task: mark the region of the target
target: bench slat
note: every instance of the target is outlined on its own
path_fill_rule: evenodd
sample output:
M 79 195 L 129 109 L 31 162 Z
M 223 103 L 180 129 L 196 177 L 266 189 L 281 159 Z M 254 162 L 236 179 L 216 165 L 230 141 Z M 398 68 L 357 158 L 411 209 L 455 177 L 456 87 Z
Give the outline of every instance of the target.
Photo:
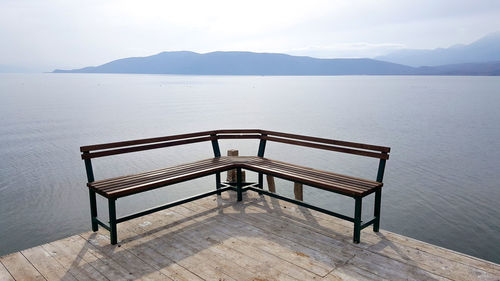
M 115 186 L 124 183 L 132 183 L 136 181 L 144 181 L 149 179 L 153 180 L 157 178 L 161 178 L 167 176 L 172 173 L 175 173 L 181 170 L 186 170 L 190 168 L 195 169 L 199 169 L 205 166 L 215 165 L 216 162 L 222 164 L 229 165 L 232 163 L 225 159 L 221 159 L 215 158 L 213 159 L 208 159 L 186 164 L 146 172 L 138 174 L 131 175 L 108 179 L 91 183 L 92 186 L 99 188 L 104 188 L 111 185 Z
M 137 146 L 107 150 L 95 152 L 87 153 L 84 152 L 81 157 L 84 159 L 88 159 L 107 156 L 125 153 L 135 152 L 147 150 L 167 147 L 200 142 L 208 141 L 213 138 L 209 136 L 207 137 L 202 137 L 180 140 L 164 142 L 152 144 Z
M 320 149 L 353 154 L 363 156 L 376 158 L 383 159 L 388 159 L 389 155 L 386 153 L 381 153 L 362 150 L 355 149 L 336 146 L 316 143 L 283 138 L 264 136 L 261 139 L 265 140 L 283 143 L 295 145 L 308 147 Z
M 288 163 L 255 156 L 231 157 L 223 157 L 213 158 L 153 171 L 132 175 L 114 178 L 88 183 L 87 185 L 98 193 L 109 198 L 116 198 L 195 178 L 238 167 L 264 173 L 318 187 L 327 190 L 351 196 L 364 196 L 374 191 L 382 186 L 382 183 L 343 175 L 296 165 Z
M 390 147 L 367 144 L 352 142 L 336 140 L 309 136 L 300 135 L 273 131 L 261 130 L 262 135 L 263 134 L 283 137 L 291 139 L 297 139 L 314 142 L 341 146 L 348 147 L 358 148 L 363 149 L 377 151 L 388 153 L 390 152 Z
M 158 170 L 160 174 L 153 176 L 149 173 L 144 173 L 106 180 L 88 183 L 88 187 L 93 189 L 98 193 L 108 198 L 116 198 L 125 196 L 156 188 L 190 179 L 212 174 L 216 172 L 231 168 L 233 164 L 225 159 L 221 162 L 219 158 L 213 158 L 188 164 L 189 166 L 186 170 L 186 165 L 181 165 L 169 168 L 164 171 Z
M 80 151 L 83 152 L 88 151 L 86 152 L 92 151 L 113 148 L 129 146 L 133 146 L 142 144 L 162 142 L 181 139 L 191 138 L 203 136 L 207 136 L 215 133 L 217 131 L 203 131 L 205 132 L 200 132 L 184 134 L 174 135 L 170 136 L 141 139 L 124 141 L 100 144 L 93 145 L 89 145 L 80 147 Z
M 337 180 L 341 182 L 345 182 L 354 184 L 364 186 L 369 188 L 379 184 L 378 182 L 350 176 L 335 173 L 306 167 L 288 163 L 280 161 L 263 158 L 263 163 L 258 163 L 262 166 L 266 165 L 283 166 L 288 170 L 292 171 L 296 171 L 307 174 L 313 176 L 325 177 L 330 178 L 333 180 Z
M 99 189 L 105 192 L 110 193 L 116 190 L 120 190 L 131 186 L 140 185 L 146 182 L 153 183 L 158 181 L 162 181 L 171 178 L 175 178 L 179 176 L 186 175 L 209 169 L 222 168 L 227 167 L 231 164 L 221 165 L 217 166 L 213 165 L 205 165 L 194 168 L 188 169 L 182 169 L 160 175 L 155 177 L 149 177 L 136 179 L 133 181 L 125 182 L 121 182 L 117 184 L 108 185 L 104 186 L 98 186 Z

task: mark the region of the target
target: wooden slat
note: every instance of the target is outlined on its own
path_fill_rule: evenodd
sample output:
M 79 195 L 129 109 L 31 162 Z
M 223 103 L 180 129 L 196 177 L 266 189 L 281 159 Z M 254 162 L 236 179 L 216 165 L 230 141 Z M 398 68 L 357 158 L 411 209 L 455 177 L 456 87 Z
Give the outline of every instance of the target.
M 2 257 L 0 257 L 0 261 L 14 278 L 16 280 L 46 280 L 34 266 L 19 252 L 16 252 L 9 255 Z
M 148 190 L 150 190 L 168 185 L 182 182 L 188 180 L 201 177 L 210 175 L 216 172 L 224 171 L 224 169 L 218 168 L 212 168 L 210 169 L 206 169 L 195 172 L 174 177 L 162 180 L 159 180 L 152 182 L 124 188 L 117 191 L 113 191 L 105 194 L 108 196 L 113 197 L 121 197 Z
M 346 153 L 375 158 L 384 159 L 389 159 L 389 155 L 385 153 L 379 153 L 367 151 L 353 149 L 335 146 L 315 143 L 309 142 L 299 141 L 290 139 L 280 138 L 275 137 L 263 136 L 262 139 L 277 142 L 302 146 L 320 149 L 333 151 Z
M 113 148 L 151 143 L 170 141 L 173 140 L 191 138 L 205 135 L 222 134 L 264 134 L 284 137 L 291 139 L 297 139 L 315 142 L 358 148 L 383 152 L 390 152 L 390 148 L 388 147 L 367 144 L 322 138 L 287 133 L 256 129 L 225 129 L 221 130 L 216 130 L 183 134 L 169 136 L 132 140 L 84 146 L 80 148 L 80 152 L 99 150 Z
M 113 148 L 128 146 L 132 146 L 137 145 L 151 143 L 162 142 L 174 140 L 192 138 L 201 136 L 205 136 L 215 134 L 215 131 L 206 131 L 202 132 L 198 132 L 194 133 L 183 134 L 168 136 L 133 140 L 123 141 L 110 143 L 91 145 L 79 147 L 81 152 L 99 150 Z
M 143 173 L 116 178 L 106 179 L 108 180 L 96 181 L 88 184 L 88 185 L 96 188 L 103 189 L 107 186 L 113 186 L 126 184 L 130 183 L 134 183 L 135 181 L 142 182 L 155 179 L 168 177 L 170 175 L 174 175 L 178 173 L 185 173 L 211 167 L 215 168 L 218 167 L 224 167 L 232 164 L 231 162 L 225 161 L 214 161 L 214 159 L 210 159 L 202 161 L 187 164 L 179 165 L 164 169 Z
M 88 159 L 101 157 L 120 154 L 147 150 L 167 147 L 194 143 L 208 141 L 212 139 L 211 137 L 202 137 L 198 138 L 195 138 L 183 140 L 165 142 L 153 144 L 137 146 L 108 150 L 88 153 L 84 153 L 81 155 L 82 159 Z
M 194 243 L 200 243 L 200 241 L 207 247 L 221 254 L 228 255 L 233 261 L 254 274 L 257 280 L 261 279 L 266 280 L 278 278 L 281 280 L 312 280 L 318 277 L 318 275 L 323 275 L 331 270 L 333 266 L 330 264 L 320 264 L 298 254 L 294 251 L 285 248 L 287 245 L 279 245 L 279 250 L 269 251 L 269 245 L 260 248 L 254 247 L 256 238 L 248 238 L 248 233 L 243 229 L 237 229 L 233 228 L 231 234 L 227 233 L 230 227 L 218 221 L 217 217 L 211 217 L 204 225 L 208 227 L 202 227 L 192 230 L 183 231 L 182 235 Z M 286 255 L 293 256 L 297 256 L 304 259 L 301 267 L 287 260 L 276 258 L 280 251 Z M 202 220 L 208 220 L 202 216 L 196 219 Z M 261 245 L 267 244 L 262 238 Z M 307 266 L 307 271 L 302 268 Z
M 288 216 L 283 216 L 282 210 L 287 210 L 290 208 L 280 209 L 279 207 L 277 212 L 268 213 L 267 209 L 259 209 L 246 205 L 247 206 L 234 205 L 237 209 L 233 211 L 229 208 L 224 209 L 224 213 L 229 215 L 234 220 L 227 220 L 228 225 L 234 226 L 241 231 L 245 228 L 237 223 L 244 222 L 260 229 L 264 232 L 269 232 L 269 235 L 278 235 L 289 240 L 311 247 L 316 251 L 330 254 L 334 257 L 338 257 L 340 253 L 352 253 L 354 258 L 358 256 L 364 256 L 369 260 L 362 264 L 362 268 L 376 274 L 380 274 L 378 279 L 383 278 L 391 280 L 400 280 L 402 276 L 406 275 L 415 280 L 425 280 L 435 278 L 439 280 L 446 279 L 427 271 L 414 264 L 402 262 L 385 256 L 381 256 L 379 261 L 375 260 L 377 255 L 363 249 L 359 245 L 355 245 L 349 242 L 352 237 L 352 225 L 351 228 L 351 235 L 345 235 L 342 240 L 317 232 L 318 227 L 311 218 L 303 223 L 297 223 L 294 217 Z M 325 232 L 332 233 L 337 229 L 330 229 Z M 369 263 L 375 263 L 377 266 L 365 266 Z M 390 268 L 385 268 L 384 264 L 390 265 Z M 258 236 L 261 237 L 266 237 L 266 233 Z M 207 204 L 211 202 L 207 200 L 202 201 Z M 244 208 L 245 212 L 244 214 L 239 210 Z M 346 263 L 351 264 L 352 258 Z M 217 228 L 222 230 L 226 228 L 221 227 Z M 279 206 L 279 204 L 267 206 Z M 351 265 L 357 266 L 357 262 Z
M 116 177 L 103 180 L 99 180 L 86 184 L 89 185 L 96 186 L 102 183 L 106 183 L 119 182 L 122 180 L 137 178 L 140 178 L 144 176 L 154 176 L 162 173 L 166 173 L 170 171 L 174 171 L 178 169 L 178 167 L 191 167 L 199 165 L 202 163 L 207 163 L 217 161 L 221 163 L 232 163 L 227 158 L 226 160 L 224 156 L 220 158 L 212 158 L 198 161 L 184 164 L 176 166 L 173 166 L 165 168 L 153 170 L 137 174 Z
M 382 230 L 377 234 L 368 229 L 363 229 L 363 238 L 360 244 L 352 244 L 352 224 L 321 213 L 268 197 L 250 191 L 245 193 L 243 202 L 236 202 L 236 194 L 232 192 L 205 198 L 122 223 L 118 229 L 121 240 L 119 245 L 110 245 L 108 231 L 100 230 L 96 233 L 88 232 L 23 251 L 20 262 L 12 261 L 19 280 L 34 280 L 39 272 L 44 280 L 60 280 L 61 273 L 57 263 L 78 280 L 291 280 L 327 280 L 331 281 L 348 280 L 497 280 L 500 275 L 500 265 L 462 254 Z M 0 280 L 15 280 L 3 263 L 10 255 L 0 258 Z M 48 263 L 55 263 L 54 274 L 46 272 L 52 267 Z M 48 261 L 41 261 L 45 255 Z M 40 247 L 46 251 L 35 250 Z
M 255 266 L 257 271 L 266 272 L 267 277 L 260 277 L 265 280 L 274 280 L 275 276 L 272 270 L 277 269 L 286 275 L 275 273 L 281 277 L 277 280 L 286 280 L 290 276 L 300 280 L 315 280 L 319 277 L 311 272 L 314 272 L 323 275 L 332 269 L 333 265 L 330 258 L 324 256 L 320 258 L 325 264 L 320 265 L 313 260 L 312 257 L 320 257 L 309 250 L 308 248 L 293 244 L 298 249 L 294 251 L 286 249 L 291 245 L 290 242 L 284 239 L 279 243 L 274 243 L 275 248 L 269 249 L 270 245 L 263 240 L 262 244 L 264 249 L 253 247 L 254 235 L 238 225 L 233 226 L 230 234 L 225 231 L 229 228 L 221 223 L 217 220 L 224 215 L 215 209 L 199 208 L 196 207 L 201 207 L 197 201 L 172 208 L 168 213 L 168 217 L 175 216 L 172 211 L 182 216 L 183 220 L 194 221 L 198 222 L 190 225 L 194 227 L 185 228 L 178 234 L 194 241 L 203 240 L 211 241 L 203 247 L 216 247 L 216 250 L 223 250 L 217 246 L 221 245 L 225 248 L 230 248 L 228 255 L 234 260 L 239 259 L 244 261 L 249 259 L 259 261 L 261 265 L 254 263 L 246 265 L 249 267 Z M 163 219 L 161 213 L 157 215 L 152 216 L 151 226 L 157 223 L 161 225 Z M 280 254 L 281 252 L 283 257 L 290 257 L 301 260 L 300 267 L 286 259 L 277 258 Z M 309 253 L 312 256 L 300 255 L 297 251 Z M 233 252 L 233 250 L 244 255 L 243 256 Z M 265 234 L 259 237 L 266 238 Z M 247 241 L 245 237 L 249 237 Z
M 251 156 L 242 157 L 228 156 L 229 157 L 212 158 L 195 162 L 139 174 L 115 178 L 88 183 L 89 187 L 94 189 L 100 194 L 106 197 L 119 197 L 199 177 L 207 175 L 224 170 L 238 167 L 284 178 L 290 180 L 321 188 L 351 195 L 363 196 L 372 192 L 376 189 L 381 187 L 382 183 L 333 173 L 325 171 L 309 168 L 288 163 L 259 157 Z
M 98 235 L 96 239 L 91 239 L 92 243 L 98 247 L 102 247 L 108 250 L 113 258 L 115 254 L 126 250 L 132 252 L 136 251 L 138 245 L 150 247 L 162 255 L 184 267 L 206 280 L 241 280 L 238 278 L 231 278 L 235 269 L 231 269 L 231 262 L 226 259 L 204 254 L 198 254 L 202 249 L 194 247 L 184 241 L 179 239 L 178 233 L 183 229 L 197 223 L 195 220 L 176 219 L 172 220 L 171 211 L 162 211 L 150 216 L 150 220 L 162 213 L 161 221 L 152 220 L 146 224 L 138 225 L 137 220 L 128 221 L 123 223 L 119 229 L 119 237 L 126 241 L 120 248 L 109 246 L 109 239 Z M 156 228 L 156 227 L 168 224 L 168 228 L 164 227 Z M 87 233 L 83 236 L 94 236 L 96 235 Z M 170 214 L 165 217 L 165 213 Z
M 377 151 L 389 153 L 390 151 L 390 147 L 381 146 L 352 142 L 343 141 L 323 138 L 322 138 L 286 133 L 273 131 L 261 130 L 262 134 L 278 136 L 287 138 L 292 139 L 297 139 L 321 143 L 351 147 Z
M 500 276 L 500 266 L 489 262 L 458 253 L 393 233 L 382 230 L 378 234 L 371 231 L 364 230 L 363 237 L 361 244 L 356 245 L 373 253 L 411 265 L 416 265 L 421 269 L 428 271 L 453 280 L 493 280 L 492 276 Z M 258 202 L 268 211 L 278 216 L 288 217 L 294 221 L 288 223 L 298 225 L 334 238 L 338 237 L 331 229 L 347 234 L 352 232 L 352 224 L 339 220 L 334 219 L 327 215 L 290 204 L 291 203 L 281 201 L 279 205 L 261 204 L 265 202 Z M 344 242 L 349 243 L 351 237 L 347 236 Z M 304 213 L 312 217 L 303 217 Z M 375 270 L 380 264 L 370 269 Z M 269 201 L 272 199 L 264 198 L 264 201 Z M 310 221 L 315 221 L 315 224 L 311 224 Z M 391 270 L 398 270 L 396 267 Z
M 214 231 L 207 235 L 211 238 L 225 245 L 231 245 L 239 249 L 244 250 L 250 247 L 256 249 L 260 252 L 277 257 L 281 263 L 288 264 L 290 268 L 299 267 L 303 269 L 303 272 L 294 272 L 294 275 L 301 280 L 314 280 L 313 275 L 307 272 L 322 276 L 326 274 L 335 267 L 335 262 L 343 262 L 351 257 L 339 252 L 335 257 L 320 253 L 312 249 L 305 245 L 283 238 L 275 233 L 267 232 L 254 226 L 252 222 L 235 219 L 232 215 L 237 216 L 237 209 L 232 212 L 228 210 L 229 213 L 226 213 L 215 216 L 208 222 Z M 186 207 L 189 209 L 192 205 Z
M 126 279 L 155 280 L 172 280 L 160 271 L 156 270 L 156 269 L 128 251 L 121 250 L 115 246 L 109 244 L 109 236 L 91 234 L 90 239 L 82 237 L 78 237 L 89 251 L 98 257 L 102 261 L 106 261 L 111 260 L 117 268 L 125 269 L 130 278 Z M 110 278 L 110 280 L 114 280 L 117 278 Z M 105 241 L 108 243 L 101 243 Z M 96 238 L 98 239 L 91 239 Z
M 76 281 L 77 279 L 66 269 L 60 264 L 41 246 L 36 247 L 21 251 L 21 252 L 40 273 L 48 280 L 57 280 Z
M 244 135 L 217 135 L 217 138 L 220 139 L 260 139 L 261 137 L 261 135 L 246 134 Z
M 0 261 L 0 280 L 11 281 L 15 281 L 15 280 L 12 276 Z
M 334 183 L 315 178 L 308 177 L 303 175 L 299 175 L 285 171 L 276 169 L 272 169 L 260 167 L 252 167 L 252 171 L 253 170 L 285 179 L 296 182 L 298 182 L 315 187 L 320 188 L 331 191 L 334 191 L 338 193 L 345 194 L 351 196 L 363 196 L 370 193 L 374 191 L 374 190 L 359 189 L 358 187 L 354 186 L 342 186 L 337 183 Z
M 376 186 L 380 186 L 380 183 L 375 181 L 359 178 L 316 169 L 311 168 L 297 165 L 280 161 L 268 159 L 262 159 L 259 161 L 254 161 L 248 164 L 253 166 L 272 167 L 282 168 L 283 169 L 318 177 L 322 178 L 323 177 L 336 181 L 354 184 L 371 188 Z
M 258 129 L 221 129 L 219 130 L 215 130 L 215 133 L 218 134 L 260 134 L 262 130 Z
M 71 237 L 67 238 L 42 245 L 43 248 L 69 272 L 79 280 L 107 280 L 120 279 L 128 275 L 128 272 L 121 271 L 107 265 L 107 261 L 102 261 L 93 253 L 86 248 L 84 243 L 76 235 Z
M 380 183 L 368 185 L 362 182 L 358 182 L 346 181 L 341 177 L 337 177 L 333 174 L 331 175 L 319 174 L 310 174 L 306 171 L 296 170 L 290 170 L 285 167 L 273 166 L 256 166 L 259 167 L 255 170 L 266 170 L 267 173 L 278 173 L 292 177 L 299 178 L 306 180 L 310 183 L 316 182 L 326 184 L 340 188 L 351 189 L 361 192 L 370 191 L 375 188 L 379 188 L 383 185 Z

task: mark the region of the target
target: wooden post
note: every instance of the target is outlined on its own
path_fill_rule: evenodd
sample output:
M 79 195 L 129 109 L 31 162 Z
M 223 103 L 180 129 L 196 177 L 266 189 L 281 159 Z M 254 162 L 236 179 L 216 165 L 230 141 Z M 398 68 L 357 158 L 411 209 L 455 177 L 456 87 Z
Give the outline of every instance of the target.
M 273 176 L 267 175 L 266 175 L 268 186 L 269 191 L 275 193 L 276 193 L 274 178 Z
M 228 170 L 227 175 L 226 182 L 231 183 L 236 183 L 237 181 L 237 170 L 238 169 Z M 227 151 L 227 156 L 239 156 L 239 151 L 237 150 L 232 149 Z M 243 184 L 245 181 L 246 183 L 245 171 L 242 171 L 241 174 Z
M 300 183 L 295 182 L 294 185 L 294 191 L 295 199 L 301 201 L 303 201 L 303 185 Z

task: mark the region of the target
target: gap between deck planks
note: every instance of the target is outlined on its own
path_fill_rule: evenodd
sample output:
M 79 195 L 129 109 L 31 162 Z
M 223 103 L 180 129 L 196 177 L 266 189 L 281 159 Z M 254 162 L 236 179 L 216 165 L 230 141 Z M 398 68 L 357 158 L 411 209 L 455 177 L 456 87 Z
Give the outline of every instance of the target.
M 11 254 L 0 258 L 0 280 L 225 280 L 403 280 L 407 279 L 430 280 L 499 280 L 500 272 L 499 265 L 385 231 L 374 233 L 369 227 L 363 231 L 363 242 L 357 245 L 351 243 L 352 227 L 350 223 L 282 201 L 247 192 L 243 202 L 236 203 L 235 193 L 226 193 L 221 197 L 209 197 L 117 225 L 121 240 L 119 246 L 110 245 L 107 231 L 88 232 Z

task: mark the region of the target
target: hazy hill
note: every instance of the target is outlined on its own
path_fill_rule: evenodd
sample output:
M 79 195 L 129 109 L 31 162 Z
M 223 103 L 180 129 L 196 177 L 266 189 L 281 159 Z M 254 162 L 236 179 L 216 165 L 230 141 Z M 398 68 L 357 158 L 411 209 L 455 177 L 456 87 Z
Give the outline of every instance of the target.
M 203 54 L 185 51 L 177 52 L 163 52 L 153 56 L 126 58 L 113 61 L 99 66 L 70 70 L 55 70 L 56 73 L 70 72 L 75 73 L 137 73 L 160 74 L 187 74 L 210 75 L 389 75 L 410 74 L 415 72 L 414 68 L 402 65 L 370 59 L 323 59 L 301 56 L 292 56 L 284 54 L 270 53 L 235 52 L 214 52 Z
M 270 53 L 235 52 L 216 52 L 201 54 L 185 51 L 177 52 L 163 52 L 153 56 L 126 58 L 113 61 L 99 66 L 70 70 L 54 70 L 55 73 L 125 73 L 148 74 L 178 74 L 201 75 L 500 75 L 500 59 L 495 62 L 456 64 L 417 68 L 393 63 L 370 59 L 322 59 L 300 56 L 292 56 L 284 54 Z
M 438 66 L 430 67 L 426 66 L 418 68 L 418 73 L 416 74 L 423 75 L 465 75 L 472 76 L 470 75 L 487 76 L 500 76 L 500 60 L 495 62 L 475 63 L 471 63 L 455 64 Z
M 382 56 L 376 57 L 376 59 L 401 64 L 418 67 L 419 66 L 433 66 L 454 64 L 471 63 L 485 62 L 500 61 L 500 32 L 496 32 L 488 35 L 468 45 L 457 45 L 447 48 L 441 48 L 430 50 L 421 50 L 409 49 L 401 50 Z

